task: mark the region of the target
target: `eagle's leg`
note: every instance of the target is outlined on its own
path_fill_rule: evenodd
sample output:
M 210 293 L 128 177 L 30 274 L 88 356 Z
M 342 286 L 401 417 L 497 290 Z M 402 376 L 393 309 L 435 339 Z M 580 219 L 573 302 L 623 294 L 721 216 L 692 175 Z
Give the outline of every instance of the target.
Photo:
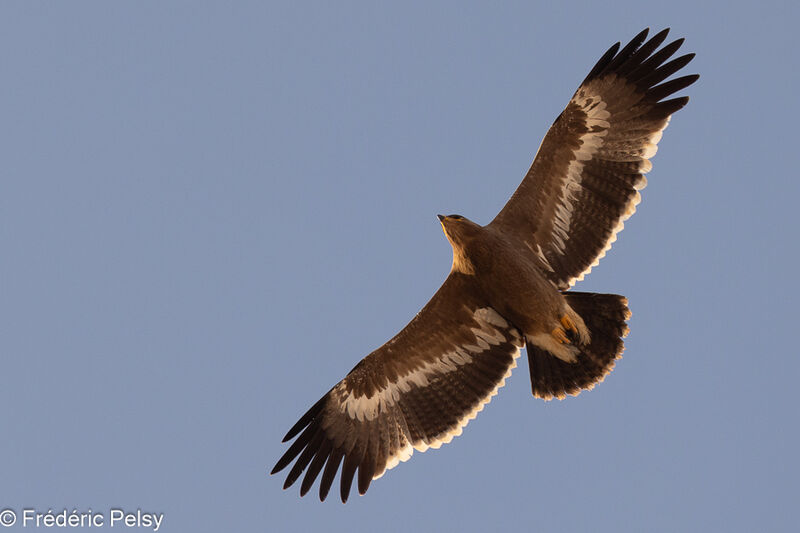
M 560 319 L 560 321 L 565 331 L 569 331 L 576 335 L 578 334 L 578 329 L 574 322 L 573 322 L 568 314 L 564 314 Z
M 560 322 L 564 329 L 571 343 L 589 344 L 590 340 L 590 333 L 582 318 L 571 307 L 567 306 L 566 313 L 560 318 Z
M 568 344 L 571 342 L 569 338 L 566 333 L 565 329 L 561 327 L 558 327 L 551 331 L 551 335 L 555 338 L 555 340 L 561 344 Z M 563 323 L 563 318 L 562 321 Z
M 567 305 L 564 314 L 552 322 L 556 327 L 548 332 L 526 335 L 527 342 L 546 351 L 561 360 L 570 363 L 575 363 L 582 346 L 588 345 L 590 341 L 590 333 L 583 320 L 571 307 Z

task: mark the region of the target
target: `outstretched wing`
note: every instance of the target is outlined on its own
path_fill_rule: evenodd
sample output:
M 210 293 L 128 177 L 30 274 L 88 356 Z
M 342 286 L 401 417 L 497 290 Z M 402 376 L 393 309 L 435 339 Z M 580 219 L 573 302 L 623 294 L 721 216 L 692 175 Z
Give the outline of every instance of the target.
M 591 270 L 605 254 L 640 200 L 639 192 L 646 184 L 645 174 L 653 168 L 650 161 L 672 114 L 688 103 L 688 96 L 663 100 L 693 83 L 700 76 L 689 75 L 662 82 L 689 63 L 695 54 L 688 54 L 666 62 L 681 46 L 683 39 L 677 40 L 656 51 L 668 34 L 667 28 L 644 43 L 648 30 L 644 30 L 619 52 L 620 42 L 609 49 L 596 64 L 547 133 L 528 173 L 512 197 L 491 224 L 526 243 L 538 256 L 549 279 L 560 289 L 567 289 Z
M 399 334 L 369 355 L 301 417 L 285 436 L 284 441 L 297 438 L 271 471 L 274 475 L 294 461 L 283 488 L 291 486 L 305 470 L 300 492 L 301 496 L 306 494 L 324 467 L 320 484 L 320 500 L 325 499 L 342 462 L 340 484 L 342 501 L 346 502 L 357 468 L 359 492 L 364 495 L 371 481 L 411 456 L 414 450 L 423 451 L 450 442 L 496 393 L 515 366 L 523 341 L 520 333 L 477 295 L 463 274 L 451 273 L 434 297 Z

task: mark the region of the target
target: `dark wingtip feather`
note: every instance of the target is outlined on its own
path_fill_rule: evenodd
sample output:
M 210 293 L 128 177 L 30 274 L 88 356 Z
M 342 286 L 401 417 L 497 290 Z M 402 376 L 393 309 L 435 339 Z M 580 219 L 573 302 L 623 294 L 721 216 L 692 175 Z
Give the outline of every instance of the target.
M 325 440 L 320 448 L 317 452 L 307 470 L 302 482 L 300 492 L 301 497 L 305 496 L 312 486 L 329 456 L 333 445 L 329 439 L 325 439 Z
M 322 430 L 318 429 L 313 438 L 297 460 L 287 476 L 283 488 L 286 489 L 295 483 L 295 482 L 306 468 L 311 460 L 319 449 L 320 445 L 322 444 L 323 434 Z
M 647 52 L 647 56 L 660 46 L 666 39 L 670 31 L 669 26 L 654 35 L 644 44 L 640 50 L 644 49 L 645 52 Z
M 638 86 L 647 87 L 651 87 L 661 82 L 673 74 L 687 65 L 695 56 L 695 54 L 689 53 L 674 59 L 662 65 L 647 75 L 642 77 L 636 82 Z
M 374 463 L 369 457 L 366 457 L 359 467 L 358 478 L 358 488 L 359 494 L 363 496 L 367 491 L 371 482 L 375 470 Z
M 355 449 L 345 456 L 344 464 L 342 468 L 340 482 L 340 494 L 342 503 L 346 503 L 348 498 L 354 476 L 361 459 L 360 454 L 357 449 Z
M 319 495 L 320 501 L 325 501 L 334 480 L 343 456 L 343 453 L 341 449 L 335 448 L 328 458 L 320 483 L 319 490 Z
M 647 94 L 647 96 L 650 101 L 657 102 L 689 86 L 699 79 L 699 74 L 694 74 L 685 76 L 679 77 L 652 88 Z
M 663 116 L 668 116 L 673 114 L 685 106 L 689 100 L 689 96 L 684 96 L 664 101 L 657 104 L 650 113 L 655 112 Z
M 613 72 L 633 55 L 644 42 L 649 32 L 649 28 L 645 28 L 630 41 L 620 52 L 616 54 L 613 60 L 604 68 L 602 72 Z
M 330 393 L 330 392 L 326 394 L 311 407 L 292 427 L 283 438 L 281 442 L 286 442 L 290 440 L 312 422 L 321 411 Z
M 661 31 L 652 37 L 638 48 L 624 64 L 616 71 L 622 75 L 626 75 L 635 69 L 657 49 L 666 38 L 669 32 L 669 28 L 668 28 Z
M 609 48 L 601 58 L 597 62 L 583 81 L 582 84 L 587 82 L 599 75 L 616 54 L 620 47 L 621 43 L 617 42 Z
M 305 447 L 314 435 L 314 428 L 310 425 L 298 438 L 283 455 L 278 461 L 272 470 L 270 474 L 274 474 L 284 469 Z
M 668 59 L 680 48 L 684 41 L 684 38 L 680 38 L 666 45 L 662 48 L 646 59 L 633 71 L 629 74 L 628 78 L 632 81 L 638 83 L 639 79 L 649 75 Z
M 627 50 L 627 53 L 631 53 L 640 47 L 645 41 L 649 33 L 650 29 L 649 27 L 645 28 L 636 35 L 631 40 L 621 52 L 620 55 L 623 55 Z

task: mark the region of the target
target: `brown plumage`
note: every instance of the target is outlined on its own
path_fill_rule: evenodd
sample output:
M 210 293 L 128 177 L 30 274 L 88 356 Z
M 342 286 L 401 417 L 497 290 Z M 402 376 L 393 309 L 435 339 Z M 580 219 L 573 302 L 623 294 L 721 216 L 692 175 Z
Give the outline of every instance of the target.
M 527 175 L 504 208 L 491 223 L 483 227 L 458 215 L 438 216 L 454 251 L 450 275 L 430 301 L 398 335 L 360 361 L 353 370 L 305 413 L 283 439 L 296 439 L 271 471 L 276 473 L 293 463 L 283 487 L 288 488 L 304 474 L 299 494 L 306 495 L 320 474 L 319 498 L 324 501 L 340 468 L 340 497 L 345 502 L 356 477 L 359 493 L 364 494 L 372 481 L 414 453 L 449 442 L 489 401 L 513 370 L 522 345 L 527 350 L 533 395 L 542 399 L 563 398 L 591 388 L 611 371 L 622 352 L 630 313 L 624 296 L 566 291 L 602 258 L 637 205 L 656 146 L 671 115 L 687 103 L 688 97 L 665 99 L 697 80 L 697 74 L 664 81 L 691 61 L 692 53 L 670 60 L 682 43 L 682 38 L 659 49 L 669 30 L 664 30 L 645 42 L 646 29 L 620 51 L 618 42 L 596 64 L 547 133 Z

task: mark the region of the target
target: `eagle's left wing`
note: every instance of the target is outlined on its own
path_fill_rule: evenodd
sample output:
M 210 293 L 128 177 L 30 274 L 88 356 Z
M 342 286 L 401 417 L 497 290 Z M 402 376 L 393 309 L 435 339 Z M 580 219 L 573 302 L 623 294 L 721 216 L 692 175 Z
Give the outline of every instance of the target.
M 291 486 L 305 470 L 300 492 L 301 496 L 306 494 L 324 467 L 320 484 L 320 499 L 325 500 L 341 462 L 341 500 L 346 502 L 357 468 L 359 493 L 364 494 L 372 480 L 411 456 L 414 450 L 423 451 L 450 442 L 496 393 L 515 366 L 523 341 L 520 333 L 484 301 L 463 273 L 452 272 L 431 300 L 405 328 L 392 339 L 366 357 L 340 382 L 303 415 L 284 437 L 284 442 L 298 437 L 273 468 L 273 475 L 294 461 L 283 488 Z
M 525 244 L 539 257 L 543 273 L 560 289 L 567 289 L 589 272 L 610 247 L 625 221 L 635 210 L 640 198 L 639 192 L 646 184 L 645 174 L 652 168 L 650 161 L 672 114 L 688 103 L 688 96 L 663 100 L 693 83 L 699 76 L 690 75 L 663 81 L 688 64 L 695 54 L 687 54 L 667 62 L 684 41 L 679 39 L 657 50 L 666 37 L 669 30 L 662 31 L 645 43 L 646 29 L 620 51 L 618 42 L 598 61 L 546 135 L 528 173 L 512 197 L 491 224 Z

